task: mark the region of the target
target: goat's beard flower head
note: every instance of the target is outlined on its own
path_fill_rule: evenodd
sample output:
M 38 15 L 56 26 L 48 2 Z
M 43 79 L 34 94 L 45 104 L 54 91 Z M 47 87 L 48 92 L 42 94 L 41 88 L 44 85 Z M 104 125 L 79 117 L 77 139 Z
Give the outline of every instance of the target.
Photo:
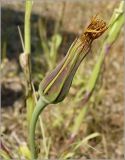
M 91 47 L 93 40 L 101 36 L 107 29 L 106 23 L 101 19 L 97 18 L 97 16 L 96 16 L 92 18 L 91 22 L 88 26 L 86 30 L 74 41 L 68 51 L 68 52 L 64 58 L 54 70 L 46 76 L 40 84 L 39 89 L 39 93 L 40 95 L 46 102 L 51 103 L 57 103 L 63 100 L 66 96 L 69 90 L 74 76 L 80 64 L 85 57 L 88 53 Z

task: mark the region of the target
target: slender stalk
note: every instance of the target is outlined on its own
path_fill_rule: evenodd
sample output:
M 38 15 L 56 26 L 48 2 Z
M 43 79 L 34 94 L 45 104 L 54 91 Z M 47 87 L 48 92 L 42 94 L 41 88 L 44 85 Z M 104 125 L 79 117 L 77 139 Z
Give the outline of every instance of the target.
M 30 125 L 29 136 L 29 142 L 31 153 L 32 160 L 38 159 L 37 158 L 37 154 L 35 144 L 35 131 L 38 118 L 40 114 L 46 106 L 48 104 L 41 98 L 40 98 L 37 103 L 33 113 L 32 116 Z
M 25 52 L 26 54 L 30 54 L 31 50 L 31 36 L 30 21 L 32 6 L 32 0 L 26 0 L 25 3 L 26 1 L 25 6 L 25 32 L 24 30 L 25 34 L 24 33 L 25 41 Z
M 28 126 L 29 126 L 33 110 L 35 102 L 34 103 L 33 92 L 32 86 L 31 73 L 31 62 L 30 58 L 31 52 L 31 22 L 30 22 L 32 7 L 33 1 L 31 0 L 25 0 L 25 17 L 24 36 L 25 50 L 24 54 L 25 54 L 24 58 L 25 56 L 26 65 L 24 69 L 25 74 L 27 83 L 26 86 L 26 96 L 27 96 L 26 100 L 27 116 Z
M 111 25 L 111 27 L 109 29 L 106 39 L 105 39 L 102 47 L 100 51 L 100 55 L 99 55 L 97 63 L 95 65 L 90 78 L 86 87 L 86 93 L 84 97 L 83 105 L 88 102 L 91 97 L 92 94 L 97 83 L 98 77 L 99 79 L 101 69 L 105 59 L 105 57 L 109 51 L 109 50 L 117 39 L 124 23 L 125 22 L 124 18 L 124 14 L 123 10 L 125 2 L 123 1 L 121 1 L 121 2 L 118 9 L 117 10 L 115 9 L 111 18 L 109 25 Z M 86 113 L 84 112 L 88 112 L 88 108 L 87 111 L 84 107 L 88 107 L 88 105 L 86 104 L 82 109 L 78 115 L 75 121 L 72 132 L 71 139 L 73 139 L 77 134 L 81 124 L 84 118 Z
M 73 138 L 74 140 L 74 138 L 77 134 L 81 125 L 82 121 L 85 119 L 87 111 L 88 111 L 88 105 L 85 105 L 80 111 L 79 115 L 76 117 L 72 130 L 71 138 L 71 142 Z
M 113 16 L 111 18 L 111 22 L 109 24 L 113 23 L 113 26 L 112 24 L 110 29 L 109 27 L 109 31 L 107 36 L 105 40 L 99 56 L 98 61 L 95 66 L 92 73 L 91 77 L 86 88 L 87 92 L 91 93 L 95 87 L 97 81 L 99 76 L 100 71 L 104 61 L 104 59 L 106 55 L 109 51 L 109 50 L 117 39 L 124 23 L 125 22 L 124 19 L 124 15 L 123 11 L 124 5 L 125 4 L 122 0 L 121 2 L 118 9 L 114 11 Z
M 24 43 L 22 35 L 21 30 L 19 26 L 17 26 L 18 28 L 18 30 L 21 42 L 22 46 L 23 52 L 25 51 Z

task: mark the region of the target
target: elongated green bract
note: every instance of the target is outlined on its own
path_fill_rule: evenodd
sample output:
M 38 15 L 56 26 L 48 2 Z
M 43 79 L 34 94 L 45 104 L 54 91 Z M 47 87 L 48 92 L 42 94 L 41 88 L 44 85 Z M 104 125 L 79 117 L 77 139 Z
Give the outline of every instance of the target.
M 86 30 L 87 31 L 84 31 L 82 35 L 75 40 L 71 46 L 67 54 L 57 67 L 49 74 L 47 75 L 41 83 L 39 88 L 39 92 L 41 96 L 49 102 L 52 103 L 57 103 L 63 100 L 67 94 L 71 85 L 73 78 L 80 64 L 84 58 L 88 53 L 91 47 L 92 41 L 102 35 L 103 32 L 107 29 L 106 24 L 103 20 L 98 19 L 97 20 L 95 16 L 92 21 Z

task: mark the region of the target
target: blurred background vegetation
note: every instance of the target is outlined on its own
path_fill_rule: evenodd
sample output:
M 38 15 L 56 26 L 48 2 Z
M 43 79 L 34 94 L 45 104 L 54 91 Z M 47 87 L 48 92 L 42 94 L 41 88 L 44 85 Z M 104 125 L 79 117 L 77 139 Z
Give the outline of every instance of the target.
M 104 35 L 93 43 L 91 51 L 79 68 L 73 81 L 73 84 L 67 97 L 64 101 L 51 107 L 47 107 L 42 115 L 42 119 L 44 119 L 43 127 L 45 134 L 43 139 L 40 125 L 38 126 L 36 134 L 37 140 L 41 147 L 40 151 L 41 157 L 62 159 L 72 158 L 93 159 L 105 159 L 112 158 L 116 159 L 123 158 L 123 90 L 124 86 L 123 81 L 123 38 L 123 28 L 117 40 L 113 45 L 110 51 L 106 57 L 95 89 L 90 100 L 89 100 L 85 106 L 83 100 L 85 91 L 85 87 L 90 77 L 93 68 L 98 59 L 98 53 L 101 45 L 102 45 L 105 35 Z M 83 2 L 68 2 L 62 1 L 54 3 L 54 1 L 47 1 L 35 2 L 33 6 L 31 20 L 31 34 L 32 76 L 36 91 L 38 89 L 38 85 L 48 71 L 55 67 L 58 62 L 64 57 L 74 39 L 80 34 L 90 21 L 91 17 L 96 15 L 98 13 L 108 23 L 112 15 L 114 8 L 118 8 L 120 0 L 108 1 L 109 0 L 101 1 L 102 0 L 94 1 L 86 0 Z M 27 129 L 24 87 L 25 81 L 19 62 L 19 56 L 21 52 L 23 52 L 17 26 L 20 26 L 23 35 L 24 30 L 24 3 L 21 2 L 8 4 L 3 2 L 1 9 L 1 53 L 2 59 L 1 68 L 2 116 L 1 133 L 2 131 L 2 143 L 6 149 L 10 152 L 12 157 L 17 158 L 23 157 L 20 146 L 25 146 L 27 143 Z M 80 112 L 82 115 L 82 120 L 80 124 L 78 123 Z

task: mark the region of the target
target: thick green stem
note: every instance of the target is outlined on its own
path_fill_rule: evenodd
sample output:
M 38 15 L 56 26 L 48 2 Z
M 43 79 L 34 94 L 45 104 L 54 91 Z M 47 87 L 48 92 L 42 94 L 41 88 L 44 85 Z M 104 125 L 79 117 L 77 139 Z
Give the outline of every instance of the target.
M 32 115 L 32 117 L 30 125 L 29 138 L 29 142 L 31 153 L 32 160 L 38 159 L 37 158 L 37 154 L 35 144 L 35 131 L 38 118 L 40 114 L 46 106 L 48 104 L 41 98 L 40 98 L 37 103 Z

